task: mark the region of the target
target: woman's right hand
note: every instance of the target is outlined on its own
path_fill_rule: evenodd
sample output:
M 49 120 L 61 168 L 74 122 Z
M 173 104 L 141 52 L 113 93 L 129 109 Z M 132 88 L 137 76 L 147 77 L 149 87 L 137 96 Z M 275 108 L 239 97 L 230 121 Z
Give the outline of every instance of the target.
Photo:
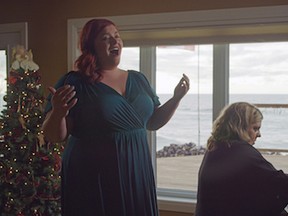
M 64 118 L 68 115 L 69 111 L 72 107 L 74 107 L 77 102 L 77 98 L 72 98 L 74 97 L 76 93 L 74 89 L 74 86 L 66 85 L 61 87 L 56 90 L 56 89 L 52 87 L 48 87 L 48 89 L 50 92 L 52 96 L 51 100 L 52 108 L 52 112 L 53 114 L 59 116 L 60 118 Z

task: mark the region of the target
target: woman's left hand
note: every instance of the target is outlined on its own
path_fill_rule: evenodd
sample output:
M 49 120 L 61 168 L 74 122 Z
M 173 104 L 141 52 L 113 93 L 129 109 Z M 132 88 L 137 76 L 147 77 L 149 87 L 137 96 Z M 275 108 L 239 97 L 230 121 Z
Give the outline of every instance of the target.
M 150 130 L 156 130 L 162 127 L 163 126 L 170 120 L 179 104 L 180 101 L 187 92 L 188 92 L 189 88 L 189 79 L 184 73 L 183 76 L 175 88 L 173 97 L 167 101 L 161 106 L 157 107 L 154 111 L 153 115 L 150 118 L 147 124 L 147 129 Z
M 178 100 L 181 100 L 183 97 L 188 91 L 190 87 L 189 78 L 184 73 L 183 76 L 175 88 L 174 93 L 173 99 L 174 98 Z

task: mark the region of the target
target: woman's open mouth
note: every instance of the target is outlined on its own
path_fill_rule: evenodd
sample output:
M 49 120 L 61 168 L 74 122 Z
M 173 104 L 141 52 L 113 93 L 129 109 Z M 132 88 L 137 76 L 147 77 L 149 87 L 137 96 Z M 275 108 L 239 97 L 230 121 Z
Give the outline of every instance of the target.
M 112 55 L 119 55 L 119 48 L 117 47 L 115 47 L 111 49 L 110 52 Z

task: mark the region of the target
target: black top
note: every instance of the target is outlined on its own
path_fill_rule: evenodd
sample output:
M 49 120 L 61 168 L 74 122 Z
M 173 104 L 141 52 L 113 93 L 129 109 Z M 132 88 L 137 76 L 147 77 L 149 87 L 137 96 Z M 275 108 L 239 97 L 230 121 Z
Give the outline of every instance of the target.
M 280 170 L 276 170 L 271 163 L 270 163 L 262 156 L 258 150 L 248 143 L 243 141 L 232 141 L 230 147 L 227 145 L 217 145 L 219 147 L 212 151 L 207 151 L 203 159 L 199 172 L 198 195 L 197 199 L 196 216 L 278 216 L 288 203 L 288 176 Z

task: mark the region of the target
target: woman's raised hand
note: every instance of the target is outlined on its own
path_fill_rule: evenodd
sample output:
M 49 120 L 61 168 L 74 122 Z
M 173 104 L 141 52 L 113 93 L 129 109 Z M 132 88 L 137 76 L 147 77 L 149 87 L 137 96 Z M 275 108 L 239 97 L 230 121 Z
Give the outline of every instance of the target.
M 72 107 L 74 107 L 77 102 L 77 98 L 72 98 L 74 97 L 76 93 L 74 89 L 74 86 L 66 85 L 65 85 L 56 90 L 56 89 L 52 87 L 48 87 L 48 89 L 50 92 L 52 96 L 51 100 L 52 108 L 52 112 L 55 112 L 56 115 L 60 117 L 65 117 L 68 115 L 69 111 Z
M 184 73 L 183 76 L 180 80 L 176 87 L 175 87 L 173 99 L 174 98 L 178 100 L 182 99 L 183 97 L 188 91 L 190 87 L 189 78 Z

